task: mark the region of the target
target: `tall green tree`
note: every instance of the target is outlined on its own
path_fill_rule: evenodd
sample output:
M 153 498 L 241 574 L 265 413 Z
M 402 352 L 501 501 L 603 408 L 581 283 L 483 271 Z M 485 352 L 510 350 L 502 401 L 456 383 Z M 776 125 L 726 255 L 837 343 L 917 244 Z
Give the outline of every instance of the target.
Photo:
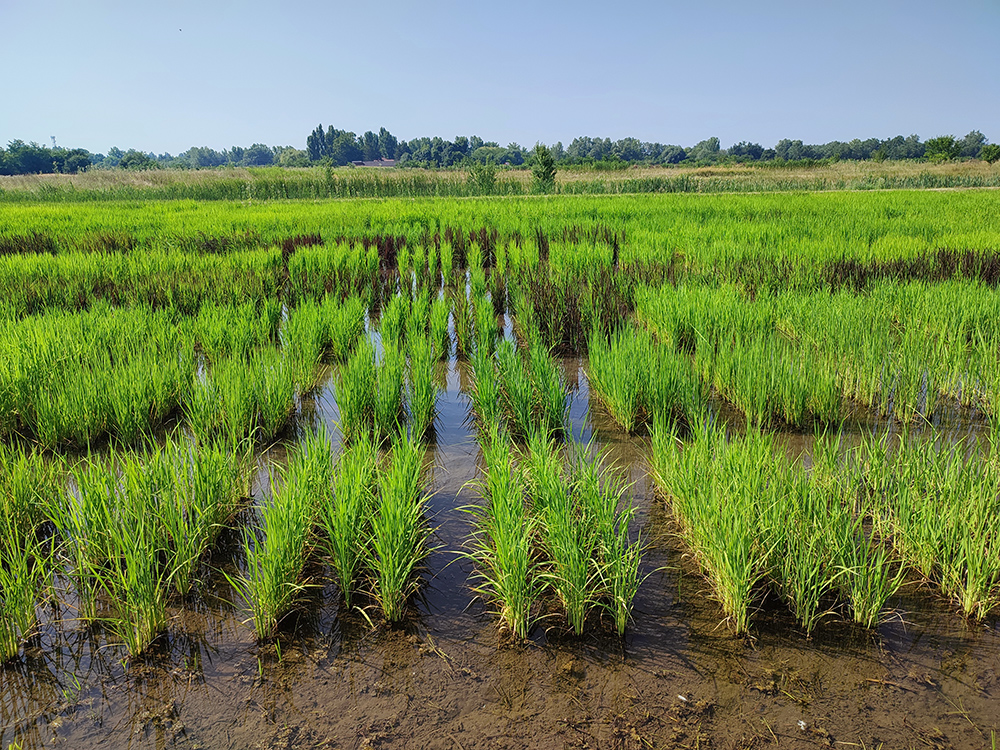
M 983 145 L 979 153 L 979 158 L 992 164 L 1000 160 L 1000 145 L 996 144 L 986 144 L 988 145 Z
M 554 192 L 555 188 L 556 168 L 554 159 L 548 147 L 541 143 L 536 143 L 532 155 L 532 167 L 533 185 L 535 192 L 546 193 Z
M 947 135 L 929 139 L 925 142 L 925 154 L 928 159 L 939 161 L 957 158 L 961 155 L 962 148 L 962 144 L 951 135 Z

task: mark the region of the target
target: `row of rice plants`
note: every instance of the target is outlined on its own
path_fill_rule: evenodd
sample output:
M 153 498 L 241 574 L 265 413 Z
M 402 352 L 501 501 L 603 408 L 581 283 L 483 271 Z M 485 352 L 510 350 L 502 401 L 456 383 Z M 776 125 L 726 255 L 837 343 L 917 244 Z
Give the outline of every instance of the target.
M 380 461 L 377 445 L 365 435 L 358 439 L 333 462 L 329 440 L 323 430 L 306 436 L 293 455 L 283 478 L 272 474 L 272 495 L 259 510 L 259 524 L 243 532 L 246 570 L 229 578 L 245 600 L 259 641 L 275 636 L 280 620 L 293 609 L 311 583 L 304 573 L 315 548 L 324 551 L 348 608 L 352 606 L 364 577 L 363 590 L 379 608 L 388 623 L 398 622 L 404 615 L 406 603 L 419 586 L 418 569 L 428 552 L 427 541 L 429 530 L 425 520 L 426 499 L 421 492 L 423 444 L 402 434 L 395 436 L 387 461 Z
M 559 601 L 569 626 L 577 636 L 583 632 L 588 615 L 596 606 L 610 612 L 620 635 L 631 617 L 632 603 L 641 580 L 639 570 L 643 546 L 641 539 L 630 541 L 629 528 L 634 511 L 630 503 L 623 502 L 624 488 L 613 471 L 600 468 L 601 459 L 576 458 L 567 472 L 564 455 L 552 440 L 539 433 L 532 437 L 520 466 L 515 466 L 510 436 L 495 423 L 479 434 L 486 468 L 481 488 L 486 504 L 469 508 L 474 524 L 471 557 L 477 565 L 475 590 L 496 605 L 502 626 L 521 639 L 528 636 L 547 591 L 551 590 Z
M 995 290 L 967 282 L 950 282 L 931 286 L 922 283 L 878 285 L 861 297 L 843 290 L 835 294 L 789 291 L 749 299 L 731 287 L 711 288 L 685 287 L 640 291 L 638 307 L 639 318 L 665 343 L 683 351 L 693 351 L 699 372 L 758 423 L 776 419 L 798 425 L 813 420 L 835 422 L 845 397 L 906 422 L 932 413 L 941 395 L 967 405 L 992 409 L 1000 373 L 994 353 L 1000 332 L 994 322 L 1000 311 L 1000 297 Z
M 197 317 L 178 317 L 173 310 L 152 311 L 148 308 L 114 309 L 103 306 L 81 313 L 54 312 L 17 321 L 0 322 L 0 432 L 0 439 L 20 435 L 52 448 L 68 445 L 85 446 L 106 437 L 131 445 L 153 432 L 190 405 L 199 349 L 207 360 L 223 360 L 230 355 L 251 360 L 261 347 L 268 347 L 277 337 L 280 309 L 273 301 L 262 305 L 206 306 Z
M 651 460 L 655 482 L 672 507 L 685 539 L 736 633 L 745 633 L 749 628 L 752 611 L 768 585 L 785 600 L 805 631 L 810 634 L 821 618 L 833 612 L 830 600 L 838 596 L 847 603 L 854 620 L 865 627 L 875 627 L 884 615 L 884 606 L 903 583 L 903 570 L 885 551 L 883 536 L 869 531 L 874 510 L 867 504 L 857 508 L 841 485 L 829 482 L 829 472 L 806 473 L 802 468 L 776 455 L 773 437 L 757 430 L 729 440 L 721 428 L 706 422 L 695 424 L 692 440 L 681 447 L 672 424 L 658 420 L 652 433 Z M 836 449 L 827 447 L 825 465 L 835 464 Z
M 342 302 L 334 296 L 326 296 L 319 304 L 307 299 L 291 310 L 281 330 L 282 348 L 293 363 L 296 371 L 295 378 L 302 392 L 311 392 L 319 386 L 322 375 L 320 365 L 325 362 L 345 362 L 364 330 L 365 307 L 360 298 L 352 297 Z
M 243 448 L 193 444 L 168 438 L 164 446 L 153 449 L 147 456 L 112 450 L 105 458 L 90 458 L 70 471 L 71 483 L 68 490 L 48 503 L 45 513 L 56 529 L 58 558 L 75 586 L 81 617 L 88 621 L 101 620 L 123 642 L 130 657 L 142 653 L 167 628 L 166 604 L 170 589 L 182 595 L 191 590 L 197 566 L 222 529 L 235 514 L 247 492 L 248 458 Z M 111 604 L 111 612 L 105 615 L 100 606 L 103 596 Z
M 889 446 L 887 436 L 868 438 L 858 449 L 856 482 L 860 493 L 872 503 L 874 521 L 882 536 L 892 540 L 893 551 L 924 579 L 931 582 L 969 618 L 981 620 L 1000 603 L 1000 473 L 994 442 L 990 454 L 985 460 L 976 447 L 961 443 L 954 445 L 939 439 L 919 439 L 904 430 L 895 446 Z
M 434 201 L 328 202 L 305 201 L 247 205 L 242 195 L 239 203 L 146 201 L 129 203 L 3 204 L 0 236 L 5 239 L 44 234 L 60 252 L 83 246 L 99 235 L 124 234 L 132 245 L 146 253 L 156 247 L 187 246 L 190 239 L 232 236 L 234 226 L 255 228 L 261 243 L 280 243 L 285 238 L 306 232 L 360 245 L 379 236 L 406 236 L 406 245 L 451 245 L 455 254 L 465 255 L 470 234 L 479 234 L 478 245 L 495 247 L 498 261 L 504 247 L 532 247 L 531 256 L 545 255 L 547 262 L 573 264 L 578 247 L 605 258 L 618 242 L 621 263 L 668 263 L 681 254 L 685 276 L 760 285 L 757 277 L 769 285 L 794 283 L 814 287 L 827 284 L 825 270 L 831 262 L 854 259 L 866 263 L 873 260 L 908 259 L 943 248 L 995 249 L 1000 232 L 990 191 L 964 191 L 959 194 L 884 192 L 866 194 L 685 196 L 681 195 L 589 197 L 540 201 L 526 197 L 496 201 L 439 199 Z
M 239 250 L 221 254 L 201 254 L 154 246 L 145 252 L 71 252 L 57 254 L 9 255 L 0 257 L 0 293 L 8 310 L 18 317 L 51 309 L 81 310 L 103 301 L 114 305 L 171 307 L 193 315 L 206 300 L 223 304 L 235 299 L 259 302 L 280 296 L 283 277 L 281 252 L 276 249 Z
M 600 401 L 623 430 L 631 434 L 650 425 L 656 417 L 668 417 L 680 423 L 689 424 L 703 418 L 706 406 L 706 390 L 693 370 L 690 358 L 656 342 L 648 331 L 630 326 L 606 336 L 596 331 L 591 334 L 588 345 L 588 378 L 591 391 Z
M 0 325 L 0 439 L 18 434 L 53 448 L 68 443 L 82 446 L 108 435 L 132 443 L 141 435 L 149 433 L 178 411 L 189 390 L 195 363 L 193 344 L 185 327 L 177 325 L 168 311 L 156 312 L 141 308 L 127 311 L 112 311 L 106 308 L 81 314 L 57 312 Z
M 401 349 L 397 343 L 402 336 L 402 329 L 392 329 L 383 315 L 382 328 L 383 333 L 381 356 L 377 356 L 374 345 L 367 339 L 360 340 L 337 377 L 336 393 L 342 431 L 349 442 L 363 435 L 372 434 L 380 441 L 391 437 L 408 423 L 415 438 L 422 440 L 433 430 L 438 390 L 434 376 L 436 357 L 433 340 L 417 326 L 406 340 L 406 349 Z M 399 308 L 396 303 L 385 311 Z
M 37 624 L 36 606 L 51 580 L 52 572 L 51 548 L 39 534 L 45 519 L 45 508 L 59 492 L 59 467 L 36 453 L 26 453 L 23 448 L 10 448 L 0 444 L 0 664 L 16 657 L 22 644 L 34 634 Z
M 123 444 L 134 444 L 184 411 L 197 435 L 210 436 L 224 433 L 270 439 L 284 428 L 294 409 L 295 396 L 318 386 L 321 362 L 343 360 L 362 332 L 364 309 L 357 297 L 342 303 L 329 297 L 321 304 L 306 302 L 291 311 L 280 329 L 281 350 L 271 348 L 277 337 L 281 311 L 273 300 L 262 305 L 206 306 L 196 318 L 177 318 L 171 310 L 97 308 L 83 313 L 55 312 L 14 322 L 0 322 L 0 439 L 21 435 L 51 448 L 89 445 L 107 436 Z M 208 366 L 202 366 L 195 349 L 202 351 Z

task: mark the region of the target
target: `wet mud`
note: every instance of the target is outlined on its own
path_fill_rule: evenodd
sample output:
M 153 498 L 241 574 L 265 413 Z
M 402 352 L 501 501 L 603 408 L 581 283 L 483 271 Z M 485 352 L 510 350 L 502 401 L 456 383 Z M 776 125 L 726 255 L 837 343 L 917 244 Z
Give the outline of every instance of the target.
M 894 616 L 872 633 L 831 615 L 807 638 L 781 603 L 767 600 L 754 616 L 750 638 L 733 637 L 648 480 L 644 438 L 623 435 L 598 407 L 590 408 L 583 362 L 567 359 L 573 439 L 603 450 L 629 477 L 637 510 L 636 527 L 650 543 L 632 623 L 623 639 L 594 613 L 583 637 L 571 636 L 555 617 L 541 619 L 526 643 L 515 643 L 497 629 L 496 618 L 468 587 L 472 566 L 461 554 L 471 528 L 463 508 L 477 502 L 477 450 L 464 393 L 469 377 L 459 362 L 442 365 L 437 439 L 429 451 L 433 551 L 424 570 L 425 583 L 401 628 L 373 627 L 360 611 L 346 611 L 322 567 L 311 571 L 315 585 L 301 610 L 285 620 L 277 643 L 258 646 L 222 571 L 240 565 L 238 532 L 226 532 L 204 569 L 203 584 L 188 600 L 174 603 L 169 631 L 143 660 L 125 665 L 122 651 L 99 629 L 76 624 L 70 595 L 56 596 L 39 610 L 44 627 L 17 662 L 0 669 L 0 748 L 439 748 L 453 750 L 480 748 L 913 748 L 990 748 L 1000 727 L 1000 631 L 996 617 L 972 627 L 929 590 L 912 583 L 892 603 Z M 329 387 L 302 404 L 301 423 L 335 425 L 336 405 Z M 788 451 L 809 454 L 811 435 L 786 435 Z M 956 420 L 955 435 L 976 434 L 977 425 Z M 281 461 L 279 446 L 267 458 Z

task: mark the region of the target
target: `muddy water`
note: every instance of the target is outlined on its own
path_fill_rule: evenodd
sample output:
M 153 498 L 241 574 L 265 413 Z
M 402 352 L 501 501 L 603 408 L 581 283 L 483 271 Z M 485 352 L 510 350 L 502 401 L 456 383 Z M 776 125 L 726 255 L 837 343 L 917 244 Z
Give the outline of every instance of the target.
M 652 498 L 642 440 L 622 435 L 598 408 L 588 414 L 587 380 L 581 362 L 565 362 L 567 380 L 573 389 L 570 415 L 575 439 L 608 449 L 611 459 L 628 473 L 643 535 L 651 542 L 632 626 L 622 640 L 595 615 L 581 639 L 564 634 L 555 617 L 538 626 L 527 643 L 511 644 L 499 638 L 493 614 L 468 588 L 471 565 L 459 555 L 470 529 L 462 507 L 475 502 L 478 452 L 468 420 L 467 373 L 454 363 L 442 368 L 437 439 L 429 454 L 435 551 L 428 560 L 425 585 L 402 628 L 373 630 L 359 613 L 343 611 L 334 585 L 316 587 L 302 612 L 286 621 L 278 647 L 257 647 L 225 578 L 212 570 L 239 566 L 238 534 L 226 533 L 205 572 L 206 583 L 190 600 L 174 607 L 169 631 L 148 659 L 124 666 L 121 652 L 99 629 L 84 629 L 73 622 L 72 598 L 63 595 L 39 610 L 45 625 L 20 662 L 0 670 L 0 746 L 90 748 L 470 748 L 823 747 L 988 747 L 1000 720 L 1000 630 L 995 619 L 971 628 L 929 592 L 911 586 L 893 605 L 899 615 L 873 634 L 830 618 L 807 640 L 782 605 L 767 601 L 755 617 L 752 639 L 732 638 L 698 574 L 674 536 L 665 509 Z M 335 425 L 337 404 L 327 388 L 302 405 L 302 423 Z M 809 436 L 785 435 L 790 452 L 809 451 Z M 956 424 L 958 436 L 978 427 Z

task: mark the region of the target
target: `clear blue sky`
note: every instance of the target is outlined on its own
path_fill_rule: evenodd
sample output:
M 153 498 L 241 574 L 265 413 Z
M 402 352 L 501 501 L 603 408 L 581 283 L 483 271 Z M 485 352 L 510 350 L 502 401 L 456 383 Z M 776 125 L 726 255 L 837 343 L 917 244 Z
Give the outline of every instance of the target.
M 487 140 L 568 144 L 576 136 L 627 137 L 689 146 L 714 134 L 725 147 L 744 139 L 770 146 L 785 137 L 812 143 L 916 133 L 923 138 L 981 130 L 991 142 L 1000 142 L 1000 2 L 996 0 L 701 1 L 523 2 L 319 2 L 84 0 L 0 0 L 0 71 L 0 145 L 18 138 L 104 152 L 111 146 L 177 154 L 194 145 L 219 149 L 258 142 L 304 148 L 307 135 L 318 123 L 358 132 L 386 127 L 400 139 L 477 134 Z

